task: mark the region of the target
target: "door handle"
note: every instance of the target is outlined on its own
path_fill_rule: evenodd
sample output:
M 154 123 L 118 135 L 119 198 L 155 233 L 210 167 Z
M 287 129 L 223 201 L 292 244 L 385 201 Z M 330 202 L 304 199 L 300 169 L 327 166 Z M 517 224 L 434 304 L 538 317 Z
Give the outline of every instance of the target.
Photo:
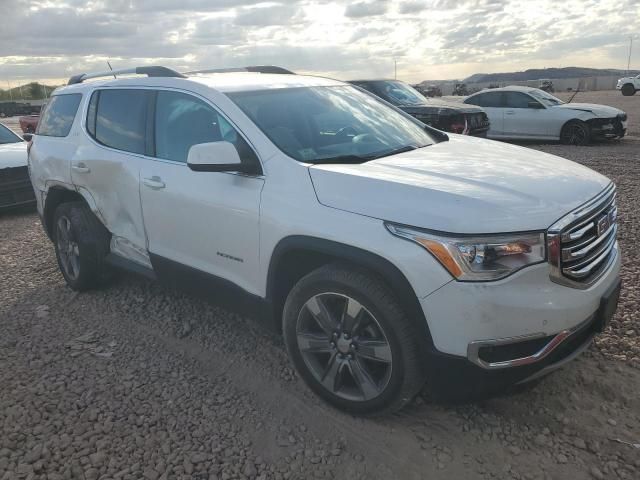
M 510 111 L 506 111 L 505 114 L 510 115 L 514 115 L 515 113 L 515 111 L 511 110 Z
M 89 173 L 90 173 L 90 168 L 86 166 L 86 164 L 82 162 L 80 162 L 80 163 L 72 165 L 72 168 L 75 172 L 84 174 Z
M 166 186 L 164 182 L 162 182 L 161 178 L 157 176 L 154 176 L 150 178 L 143 178 L 143 184 L 152 189 L 156 190 L 164 188 Z

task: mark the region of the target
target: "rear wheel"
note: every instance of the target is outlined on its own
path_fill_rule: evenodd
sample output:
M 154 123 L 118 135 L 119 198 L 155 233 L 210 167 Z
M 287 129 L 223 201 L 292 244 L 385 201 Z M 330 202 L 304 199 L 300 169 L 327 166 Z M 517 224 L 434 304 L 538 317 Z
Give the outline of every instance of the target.
M 579 120 L 573 120 L 568 122 L 563 126 L 560 137 L 561 143 L 568 145 L 587 145 L 590 140 L 590 131 L 587 124 Z
M 412 399 L 424 383 L 420 362 L 419 342 L 407 318 L 391 293 L 382 282 L 368 272 L 329 265 L 311 273 L 298 282 L 289 294 L 284 308 L 283 321 L 284 338 L 288 352 L 298 372 L 311 389 L 330 404 L 354 414 L 372 414 L 399 409 Z
M 84 202 L 72 202 L 59 205 L 54 213 L 53 237 L 58 265 L 68 285 L 74 290 L 83 291 L 99 286 L 111 277 L 111 271 L 104 261 L 109 251 L 110 234 Z
M 635 86 L 629 83 L 622 86 L 621 91 L 624 96 L 633 96 L 636 91 Z

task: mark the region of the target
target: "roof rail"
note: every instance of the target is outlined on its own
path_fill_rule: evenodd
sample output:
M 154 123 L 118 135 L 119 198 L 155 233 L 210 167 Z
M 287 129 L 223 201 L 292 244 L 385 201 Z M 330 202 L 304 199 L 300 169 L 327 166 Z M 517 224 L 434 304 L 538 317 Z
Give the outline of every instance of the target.
M 144 66 L 127 69 L 113 70 L 102 72 L 85 73 L 72 76 L 68 81 L 67 85 L 77 84 L 89 79 L 113 76 L 119 75 L 132 74 L 146 75 L 149 77 L 175 77 L 184 78 L 184 75 L 174 70 L 161 66 Z
M 197 74 L 216 73 L 246 72 L 248 72 L 271 74 L 295 74 L 295 73 L 282 67 L 265 65 L 266 66 L 257 66 L 237 67 L 223 68 L 209 69 L 185 72 L 185 75 Z

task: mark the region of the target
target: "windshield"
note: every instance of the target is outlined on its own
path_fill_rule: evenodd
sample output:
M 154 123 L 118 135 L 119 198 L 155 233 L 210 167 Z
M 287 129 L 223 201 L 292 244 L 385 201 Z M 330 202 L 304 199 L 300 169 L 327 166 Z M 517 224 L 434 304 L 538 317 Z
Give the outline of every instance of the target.
M 331 87 L 306 87 L 237 92 L 227 94 L 273 142 L 279 149 L 298 161 L 309 163 L 358 163 L 433 144 L 433 140 L 420 123 L 386 105 L 375 98 L 351 86 Z
M 24 141 L 18 136 L 6 127 L 4 125 L 0 125 L 0 144 L 16 143 Z
M 373 83 L 379 95 L 396 105 L 421 105 L 426 103 L 426 98 L 411 86 L 399 81 L 378 81 Z
M 530 90 L 528 93 L 546 106 L 551 106 L 564 104 L 564 102 L 552 95 L 542 90 L 537 89 L 535 90 Z

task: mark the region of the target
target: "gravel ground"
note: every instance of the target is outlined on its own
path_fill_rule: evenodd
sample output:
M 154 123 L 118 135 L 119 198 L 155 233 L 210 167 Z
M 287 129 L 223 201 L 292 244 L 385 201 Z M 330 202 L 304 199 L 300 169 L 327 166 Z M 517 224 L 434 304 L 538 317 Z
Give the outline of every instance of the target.
M 518 388 L 486 401 L 463 405 L 433 404 L 426 393 L 397 415 L 376 419 L 353 418 L 323 405 L 298 379 L 287 360 L 281 339 L 263 329 L 259 322 L 135 277 L 125 276 L 104 290 L 77 295 L 66 287 L 56 265 L 53 251 L 33 211 L 0 215 L 0 467 L 0 480 L 27 479 L 201 479 L 292 479 L 315 478 L 356 479 L 640 479 L 640 449 L 628 444 L 640 442 L 640 317 L 640 255 L 633 242 L 640 237 L 640 124 L 640 96 L 622 97 L 617 91 L 582 94 L 574 101 L 607 103 L 623 107 L 630 115 L 630 136 L 622 141 L 578 148 L 555 145 L 526 145 L 583 163 L 611 177 L 618 183 L 624 288 L 618 313 L 609 328 L 581 358 L 534 385 Z

